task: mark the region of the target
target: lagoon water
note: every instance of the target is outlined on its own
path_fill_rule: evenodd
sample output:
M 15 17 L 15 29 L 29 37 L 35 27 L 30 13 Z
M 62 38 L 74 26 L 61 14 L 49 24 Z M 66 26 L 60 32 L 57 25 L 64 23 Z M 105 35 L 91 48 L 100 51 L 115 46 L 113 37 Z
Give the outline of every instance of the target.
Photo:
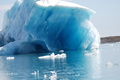
M 52 53 L 34 54 L 18 55 L 14 55 L 0 56 L 0 80 L 120 80 L 120 75 L 119 77 L 120 71 L 120 43 L 115 43 L 113 44 L 101 44 L 100 49 L 100 51 L 95 51 L 94 53 L 86 52 L 88 51 L 83 52 L 77 51 L 69 51 L 65 52 L 67 56 L 66 58 L 43 58 L 39 59 L 38 57 L 42 57 L 46 55 L 50 55 Z

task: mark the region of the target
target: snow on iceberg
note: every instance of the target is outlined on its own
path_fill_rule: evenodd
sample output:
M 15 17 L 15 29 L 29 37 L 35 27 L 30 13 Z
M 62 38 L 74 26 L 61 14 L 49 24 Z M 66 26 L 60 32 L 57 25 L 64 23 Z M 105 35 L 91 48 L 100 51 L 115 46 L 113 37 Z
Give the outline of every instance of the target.
M 100 37 L 98 32 L 94 26 L 90 21 L 90 17 L 94 14 L 94 11 L 90 9 L 79 5 L 74 3 L 62 1 L 58 1 L 34 0 L 18 0 L 13 6 L 11 9 L 6 12 L 4 19 L 4 23 L 2 31 L 0 33 L 0 42 L 1 40 L 0 46 L 2 47 L 2 51 L 1 49 L 0 53 L 5 54 L 25 53 L 29 53 L 36 52 L 46 51 L 73 50 L 90 50 L 95 48 L 99 48 L 99 44 L 100 40 L 99 39 Z

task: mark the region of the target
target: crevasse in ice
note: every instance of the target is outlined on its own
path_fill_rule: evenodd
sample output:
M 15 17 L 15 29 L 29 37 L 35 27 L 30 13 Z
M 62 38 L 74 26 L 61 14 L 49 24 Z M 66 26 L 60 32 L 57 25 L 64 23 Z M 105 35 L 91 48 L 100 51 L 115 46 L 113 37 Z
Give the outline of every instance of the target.
M 89 50 L 100 47 L 99 46 L 99 39 L 100 37 L 98 32 L 94 26 L 90 21 L 91 16 L 94 14 L 94 11 L 90 9 L 79 5 L 74 3 L 62 1 L 46 0 L 18 0 L 13 6 L 10 10 L 7 11 L 4 17 L 4 24 L 2 28 L 3 28 L 0 34 L 0 42 L 1 40 L 0 47 L 1 45 L 0 52 L 2 54 L 28 53 L 49 51 L 66 50 Z

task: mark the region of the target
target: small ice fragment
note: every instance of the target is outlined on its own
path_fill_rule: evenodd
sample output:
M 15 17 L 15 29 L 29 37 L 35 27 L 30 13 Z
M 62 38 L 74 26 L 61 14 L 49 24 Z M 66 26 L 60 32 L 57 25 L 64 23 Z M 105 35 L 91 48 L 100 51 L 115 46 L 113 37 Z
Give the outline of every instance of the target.
M 109 67 L 111 67 L 115 64 L 113 63 L 109 61 L 110 62 L 108 62 L 105 64 Z
M 4 51 L 4 48 L 2 47 L 0 47 L 0 51 Z
M 34 75 L 37 75 L 37 72 L 35 71 L 32 73 L 30 74 Z
M 51 57 L 49 56 L 41 56 L 43 57 L 38 57 L 38 59 L 47 59 Z
M 15 76 L 19 74 L 16 73 L 7 73 L 8 76 Z
M 52 75 L 48 78 L 50 78 L 50 80 L 57 80 L 57 73 L 55 71 L 51 71 Z
M 44 75 L 44 79 L 48 78 L 47 77 L 47 75 Z
M 39 76 L 39 70 L 36 70 L 38 71 L 33 71 L 35 72 L 31 73 L 32 76 L 33 74 L 35 78 L 38 79 L 39 79 L 40 74 Z
M 119 64 L 118 63 L 114 63 L 109 61 L 108 63 L 107 61 L 106 65 L 109 67 L 118 66 Z
M 50 56 L 53 58 L 54 56 L 55 58 L 55 54 L 53 52 Z
M 62 56 L 59 54 L 58 54 L 54 57 L 59 58 Z
M 14 57 L 8 57 L 5 59 L 10 60 L 14 60 Z
M 64 52 L 64 50 L 59 50 L 59 52 Z
M 66 54 L 64 53 L 55 55 L 55 53 L 51 53 L 53 54 L 46 56 L 38 57 L 38 59 L 51 59 L 62 58 L 66 58 Z
M 65 58 L 66 56 L 65 52 L 64 54 L 63 52 L 61 55 L 62 58 Z
M 93 53 L 87 53 L 84 55 L 89 56 L 91 56 L 95 54 Z

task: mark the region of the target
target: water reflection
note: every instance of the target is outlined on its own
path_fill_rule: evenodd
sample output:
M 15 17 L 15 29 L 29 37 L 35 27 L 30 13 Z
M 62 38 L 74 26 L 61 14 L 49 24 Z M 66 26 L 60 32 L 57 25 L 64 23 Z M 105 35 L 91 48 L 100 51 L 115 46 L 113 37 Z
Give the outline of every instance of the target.
M 73 79 L 75 78 L 76 80 L 79 79 L 83 79 L 88 80 L 86 79 L 90 80 L 90 79 L 94 80 L 96 78 L 100 78 L 101 77 L 100 73 L 101 75 L 100 62 L 101 64 L 100 60 L 101 62 L 99 51 L 89 52 L 83 52 L 77 51 L 79 52 L 70 52 L 66 53 L 68 54 L 68 57 L 67 62 L 68 66 L 72 66 L 70 67 L 71 69 L 69 70 L 73 70 L 71 72 L 73 73 L 70 73 L 76 75 L 76 77 L 72 76 L 68 76 Z M 90 55 L 85 55 L 88 54 Z M 70 54 L 72 55 L 69 55 Z
M 101 63 L 100 54 L 91 55 L 89 56 L 84 54 L 88 53 L 89 52 L 72 51 L 68 51 L 66 52 L 65 52 L 67 56 L 66 58 L 62 58 L 48 59 L 38 59 L 38 57 L 43 56 L 43 54 L 41 55 L 35 54 L 23 55 L 19 55 L 13 56 L 14 58 L 14 60 L 7 60 L 6 57 L 8 56 L 1 56 L 0 59 L 0 65 L 3 65 L 0 68 L 0 78 L 1 76 L 3 80 L 45 80 L 64 80 L 88 80 L 92 79 L 93 80 L 97 78 L 101 78 Z M 49 52 L 48 54 L 50 54 Z

